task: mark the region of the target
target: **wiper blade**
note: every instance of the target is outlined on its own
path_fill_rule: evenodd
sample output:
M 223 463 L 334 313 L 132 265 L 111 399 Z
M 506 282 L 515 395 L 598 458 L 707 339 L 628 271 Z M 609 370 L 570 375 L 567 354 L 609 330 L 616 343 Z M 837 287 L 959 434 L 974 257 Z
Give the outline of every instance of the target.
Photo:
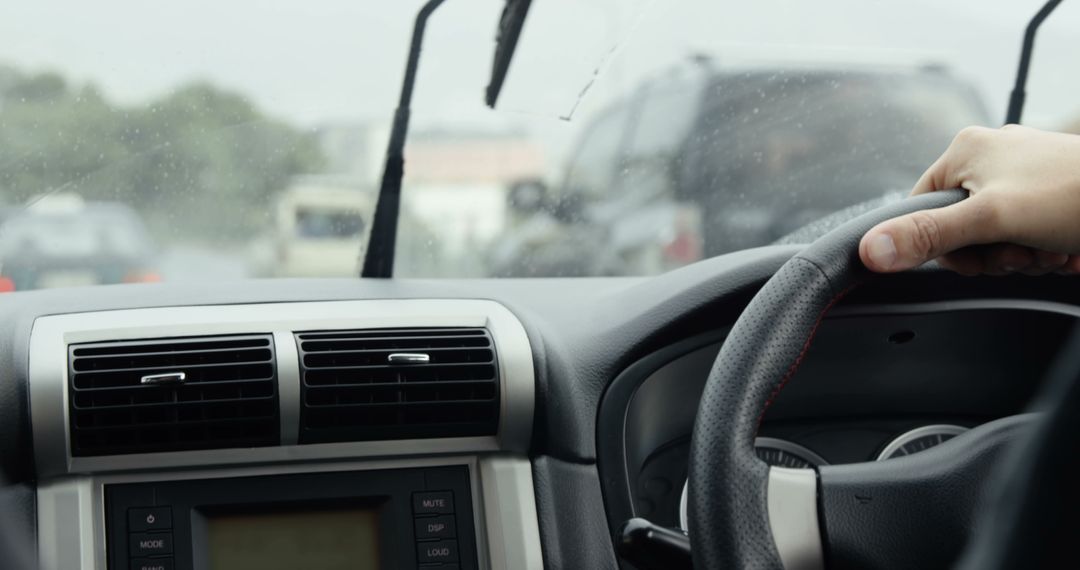
M 510 64 L 514 55 L 525 19 L 531 5 L 531 0 L 507 0 L 499 24 L 492 73 L 485 95 L 485 102 L 489 107 L 494 108 L 509 70 Z
M 388 278 L 392 276 L 404 165 L 403 151 L 408 129 L 411 102 L 426 23 L 429 17 L 445 0 L 430 0 L 417 12 L 399 103 L 395 112 L 387 150 L 385 165 L 375 209 L 370 237 L 364 260 L 361 277 Z
M 408 129 L 411 102 L 426 23 L 431 15 L 445 0 L 429 0 L 417 14 L 399 103 L 395 113 L 388 145 L 385 165 L 375 209 L 370 237 L 363 264 L 361 278 L 390 278 L 393 273 L 394 258 L 404 164 L 403 152 Z M 507 0 L 500 20 L 491 79 L 485 93 L 485 102 L 493 108 L 509 69 L 531 0 Z

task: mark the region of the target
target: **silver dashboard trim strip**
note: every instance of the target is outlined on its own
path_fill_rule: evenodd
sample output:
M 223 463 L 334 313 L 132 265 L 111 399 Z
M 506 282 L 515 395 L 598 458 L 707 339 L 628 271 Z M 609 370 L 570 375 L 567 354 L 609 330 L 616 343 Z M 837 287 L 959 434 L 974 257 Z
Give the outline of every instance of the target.
M 531 466 L 528 460 L 520 458 L 494 456 L 481 459 L 479 465 L 480 480 L 483 491 L 483 506 L 488 527 L 489 548 L 492 568 L 531 570 L 544 570 Z
M 770 466 L 767 490 L 767 506 L 770 529 L 783 566 L 787 570 L 820 570 L 824 568 L 824 558 L 817 506 L 817 475 L 814 469 L 796 469 Z
M 50 570 L 105 570 L 107 566 L 104 490 L 107 485 L 142 482 L 280 475 L 298 473 L 351 471 L 465 465 L 469 470 L 479 568 L 493 570 L 542 569 L 538 521 L 536 514 L 529 459 L 519 456 L 501 456 L 483 457 L 458 457 L 376 460 L 320 464 L 300 464 L 191 471 L 63 476 L 40 484 L 37 491 L 38 553 L 42 568 Z
M 833 307 L 826 318 L 873 315 L 877 314 L 901 314 L 936 313 L 956 311 L 994 309 L 1023 310 L 1055 313 L 1080 318 L 1080 307 L 1052 301 L 995 298 L 985 299 L 955 300 L 905 304 L 880 304 Z
M 531 436 L 535 399 L 534 369 L 530 342 L 520 321 L 505 306 L 490 300 L 410 300 L 368 300 L 145 308 L 45 316 L 36 319 L 31 333 L 29 354 L 30 408 L 37 472 L 42 480 L 63 474 L 221 465 L 276 463 L 368 457 L 413 456 L 420 454 L 454 454 L 499 451 L 526 453 Z M 279 357 L 278 366 L 283 408 L 282 429 L 291 430 L 291 414 L 298 413 L 298 389 L 295 400 L 286 374 L 283 379 L 281 356 L 288 358 L 289 345 L 278 340 L 283 336 L 291 338 L 292 331 L 368 328 L 433 327 L 488 327 L 495 343 L 502 378 L 499 428 L 496 436 L 384 442 L 360 442 L 92 457 L 71 457 L 67 408 L 67 345 L 79 342 L 204 335 L 254 333 L 273 333 Z
M 273 335 L 276 360 L 277 388 L 279 400 L 280 428 L 281 445 L 298 445 L 300 418 L 300 390 L 299 353 L 293 334 L 279 331 L 275 331 Z

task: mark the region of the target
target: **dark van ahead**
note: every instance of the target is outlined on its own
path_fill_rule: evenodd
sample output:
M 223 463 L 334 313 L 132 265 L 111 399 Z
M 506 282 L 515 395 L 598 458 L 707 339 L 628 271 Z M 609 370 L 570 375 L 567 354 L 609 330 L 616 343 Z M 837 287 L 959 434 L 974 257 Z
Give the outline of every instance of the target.
M 585 129 L 565 168 L 565 176 L 558 188 L 538 192 L 536 183 L 523 183 L 509 193 L 517 221 L 492 254 L 492 273 L 503 276 L 637 275 L 658 273 L 702 258 L 770 243 L 818 218 L 850 204 L 909 189 L 963 126 L 989 123 L 985 107 L 972 87 L 940 67 L 870 69 L 863 71 L 816 69 L 763 69 L 732 71 L 700 65 L 674 70 L 640 86 L 631 97 L 611 105 Z

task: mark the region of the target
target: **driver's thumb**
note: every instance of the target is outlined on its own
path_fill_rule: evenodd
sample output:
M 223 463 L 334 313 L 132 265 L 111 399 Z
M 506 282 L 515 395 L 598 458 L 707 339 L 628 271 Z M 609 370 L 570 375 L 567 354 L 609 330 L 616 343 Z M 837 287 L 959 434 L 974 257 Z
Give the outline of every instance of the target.
M 880 223 L 865 234 L 860 242 L 859 251 L 861 260 L 869 269 L 879 272 L 896 272 L 916 267 L 928 261 L 965 246 L 998 241 L 993 234 L 994 229 L 988 226 L 982 218 L 985 211 L 979 199 L 970 198 L 946 207 L 915 212 Z

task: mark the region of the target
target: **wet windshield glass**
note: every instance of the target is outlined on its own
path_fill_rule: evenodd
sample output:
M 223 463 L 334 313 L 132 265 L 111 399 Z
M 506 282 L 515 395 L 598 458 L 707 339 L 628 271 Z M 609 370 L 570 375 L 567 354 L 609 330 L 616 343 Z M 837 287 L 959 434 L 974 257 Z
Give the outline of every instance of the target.
M 1023 29 L 1041 1 L 870 3 L 852 0 L 813 3 L 622 0 L 535 0 L 496 109 L 483 106 L 502 0 L 448 0 L 430 19 L 412 105 L 394 275 L 405 277 L 649 276 L 728 252 L 772 243 L 817 219 L 860 202 L 904 194 L 962 126 L 1000 124 L 1015 72 Z M 356 276 L 369 237 L 389 131 L 415 15 L 423 2 L 314 1 L 148 3 L 137 0 L 7 2 L 0 12 L 0 291 L 136 282 L 198 282 L 260 277 Z M 1066 2 L 1042 28 L 1032 66 L 1025 123 L 1060 130 L 1080 129 L 1080 76 L 1074 73 L 1080 10 Z

